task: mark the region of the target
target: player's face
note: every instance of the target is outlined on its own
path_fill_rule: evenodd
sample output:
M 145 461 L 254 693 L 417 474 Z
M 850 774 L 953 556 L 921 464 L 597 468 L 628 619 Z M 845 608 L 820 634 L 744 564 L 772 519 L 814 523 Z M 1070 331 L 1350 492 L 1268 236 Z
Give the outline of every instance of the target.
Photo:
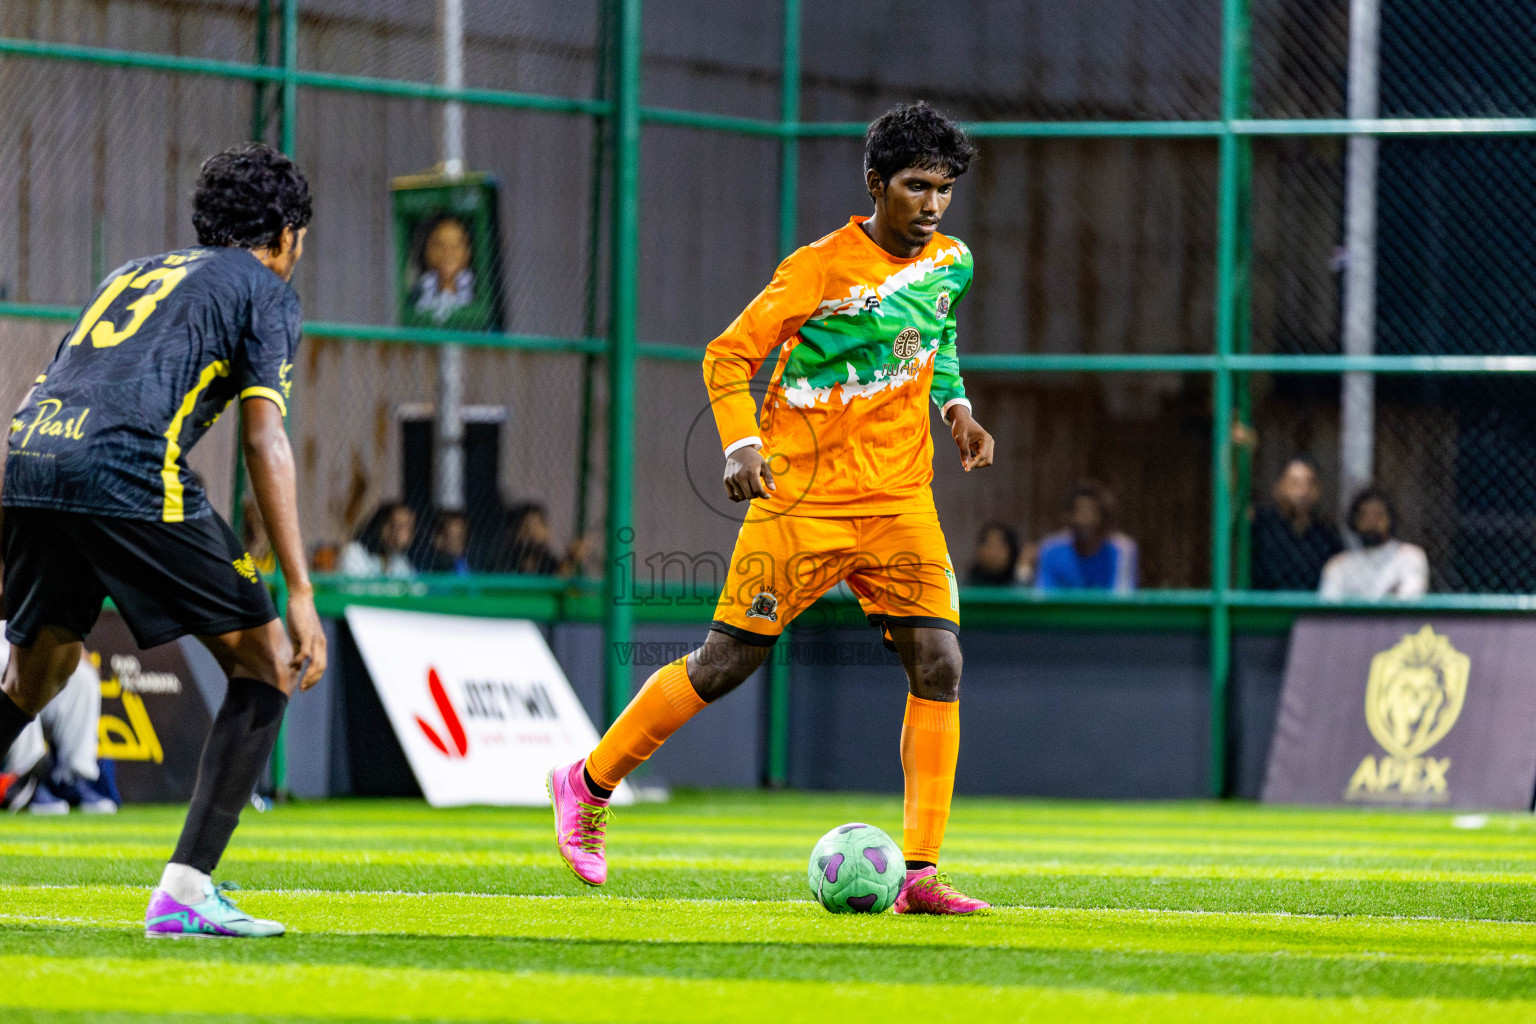
M 932 238 L 951 200 L 955 179 L 941 171 L 917 168 L 906 168 L 893 175 L 888 183 L 880 183 L 877 174 L 873 176 L 872 188 L 883 219 L 897 235 L 913 247 L 922 247 Z
M 281 239 L 281 250 L 272 257 L 269 267 L 285 281 L 290 281 L 297 263 L 303 254 L 304 240 L 307 233 L 307 227 L 296 229 L 290 227 L 284 227 Z

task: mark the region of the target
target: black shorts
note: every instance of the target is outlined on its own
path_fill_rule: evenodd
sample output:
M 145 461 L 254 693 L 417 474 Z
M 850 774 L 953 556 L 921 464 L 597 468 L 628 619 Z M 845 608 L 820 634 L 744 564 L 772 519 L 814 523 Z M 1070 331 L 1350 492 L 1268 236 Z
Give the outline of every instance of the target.
M 44 626 L 60 627 L 84 637 L 95 624 L 105 598 L 110 596 L 141 648 L 151 648 L 185 635 L 213 635 L 260 626 L 278 617 L 270 595 L 233 532 L 216 513 L 177 524 L 7 505 L 3 510 L 4 604 L 8 617 L 5 636 L 17 647 L 31 646 Z

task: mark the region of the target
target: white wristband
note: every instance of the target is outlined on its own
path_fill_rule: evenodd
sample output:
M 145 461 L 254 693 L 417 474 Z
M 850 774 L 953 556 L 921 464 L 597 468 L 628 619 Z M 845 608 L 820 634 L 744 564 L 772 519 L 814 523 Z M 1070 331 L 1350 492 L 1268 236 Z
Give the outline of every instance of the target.
M 950 423 L 950 410 L 956 406 L 963 406 L 968 410 L 972 410 L 971 402 L 966 397 L 959 397 L 950 400 L 943 405 L 941 409 L 941 418 L 946 423 Z
M 728 458 L 735 452 L 745 447 L 754 445 L 761 446 L 762 442 L 760 437 L 756 436 L 748 436 L 732 443 L 724 449 L 724 457 Z

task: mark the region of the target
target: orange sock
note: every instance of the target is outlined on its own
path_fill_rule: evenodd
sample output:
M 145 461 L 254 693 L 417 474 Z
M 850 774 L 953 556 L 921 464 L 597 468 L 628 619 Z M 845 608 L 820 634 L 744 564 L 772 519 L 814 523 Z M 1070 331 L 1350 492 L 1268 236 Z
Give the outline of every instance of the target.
M 684 658 L 663 667 L 651 676 L 640 691 L 608 730 L 587 759 L 585 768 L 594 782 L 606 789 L 611 789 L 649 757 L 678 729 L 707 705 L 694 689 L 688 677 Z
M 909 695 L 901 738 L 901 756 L 905 778 L 903 851 L 906 860 L 937 862 L 950 810 L 959 745 L 958 703 L 929 701 Z

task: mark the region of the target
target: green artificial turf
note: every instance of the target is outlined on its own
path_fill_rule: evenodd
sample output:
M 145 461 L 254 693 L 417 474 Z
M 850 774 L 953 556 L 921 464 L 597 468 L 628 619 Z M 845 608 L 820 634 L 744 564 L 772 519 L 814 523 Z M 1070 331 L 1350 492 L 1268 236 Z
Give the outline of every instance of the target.
M 830 916 L 808 899 L 803 863 L 815 838 L 840 821 L 869 820 L 899 835 L 900 802 L 887 797 L 685 793 L 668 804 L 622 808 L 611 829 L 612 877 L 601 891 L 581 886 L 554 857 L 547 809 L 434 811 L 418 803 L 359 801 L 298 804 L 246 816 L 219 874 L 242 882 L 244 907 L 288 923 L 290 935 L 272 941 L 144 940 L 142 907 L 180 826 L 180 808 L 129 808 L 115 818 L 0 819 L 0 1020 L 20 1022 L 519 1020 L 576 1022 L 833 1021 L 849 1013 L 871 1021 L 1107 1020 L 1122 1021 L 1536 1021 L 1536 822 L 1531 816 L 1300 810 L 1232 804 L 1105 804 L 958 800 L 944 862 L 958 886 L 995 903 L 989 916 L 966 919 Z

